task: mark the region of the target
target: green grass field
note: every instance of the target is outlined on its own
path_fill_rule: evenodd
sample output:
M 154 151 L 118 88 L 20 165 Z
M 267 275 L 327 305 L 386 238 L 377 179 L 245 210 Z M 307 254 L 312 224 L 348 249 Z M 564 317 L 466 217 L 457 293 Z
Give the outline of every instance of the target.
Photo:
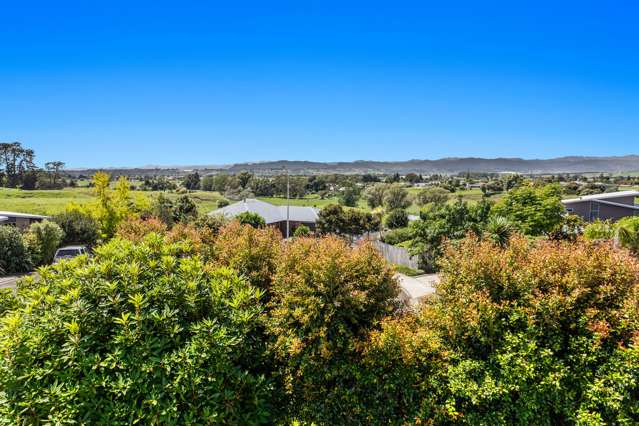
M 95 198 L 92 189 L 87 187 L 78 187 L 59 190 L 41 190 L 27 191 L 18 189 L 0 188 L 0 211 L 9 211 L 48 215 L 53 215 L 63 212 L 70 203 L 82 205 L 93 202 Z M 187 194 L 196 202 L 200 213 L 204 214 L 216 209 L 218 200 L 223 197 L 217 192 L 194 191 Z M 299 206 L 312 206 L 320 209 L 330 204 L 339 203 L 336 197 L 322 199 L 315 195 L 310 195 L 301 199 L 291 199 L 289 204 Z M 460 195 L 466 200 L 471 202 L 480 200 L 482 195 L 480 190 L 468 190 L 451 194 L 451 199 L 454 199 L 454 195 Z M 157 197 L 161 192 L 157 191 L 130 191 L 133 197 L 142 196 L 151 199 Z M 276 205 L 286 205 L 286 199 L 279 197 L 259 197 L 259 199 Z M 173 200 L 181 195 L 175 192 L 162 192 L 163 195 Z M 407 210 L 411 214 L 419 214 L 419 208 L 416 204 L 412 204 Z M 364 199 L 359 199 L 358 208 L 370 210 Z M 420 190 L 413 188 L 408 191 L 414 194 Z M 490 199 L 497 200 L 500 196 L 494 196 Z
M 9 211 L 48 215 L 53 215 L 63 212 L 70 203 L 82 205 L 95 201 L 92 188 L 67 188 L 60 190 L 43 190 L 27 191 L 16 189 L 0 188 L 0 211 Z M 217 208 L 217 201 L 222 197 L 216 192 L 195 191 L 188 194 L 197 205 L 200 213 L 205 214 Z M 145 191 L 131 191 L 132 196 L 144 196 L 151 199 L 158 196 L 161 192 Z M 181 195 L 174 192 L 163 192 L 165 196 L 173 200 Z
M 78 187 L 59 190 L 41 190 L 27 191 L 16 189 L 0 188 L 0 211 L 10 211 L 49 215 L 53 215 L 64 211 L 69 203 L 86 204 L 95 200 L 92 189 L 87 187 Z M 196 202 L 201 215 L 216 209 L 218 200 L 223 197 L 218 192 L 194 191 L 187 194 Z M 301 199 L 291 199 L 289 204 L 299 206 L 310 206 L 319 208 L 338 203 L 337 197 L 322 199 L 315 195 L 310 195 Z M 450 196 L 453 201 L 457 195 L 470 202 L 475 202 L 481 200 L 482 194 L 480 189 L 458 191 Z M 156 197 L 161 193 L 158 191 L 132 191 L 132 196 L 143 196 L 151 199 Z M 286 199 L 279 197 L 259 197 L 259 199 L 276 205 L 286 205 Z M 419 214 L 419 208 L 416 204 L 412 204 L 407 210 L 409 214 Z M 181 195 L 175 192 L 161 192 L 167 197 L 174 200 Z M 365 210 L 370 210 L 364 199 L 359 199 L 358 207 Z M 489 199 L 497 202 L 503 195 L 498 193 Z M 639 191 L 639 187 L 624 186 L 618 189 L 622 190 L 635 189 Z M 413 195 L 420 191 L 419 187 L 407 190 Z M 575 196 L 565 196 L 570 199 Z
M 300 199 L 290 199 L 290 205 L 315 207 L 320 209 L 331 204 L 338 204 L 339 202 L 337 197 L 333 197 L 322 199 L 316 195 L 309 195 Z M 280 197 L 258 197 L 258 199 L 275 205 L 286 205 L 286 198 Z M 364 199 L 360 199 L 358 202 L 357 207 L 364 210 L 371 210 Z
M 297 206 L 307 206 L 321 208 L 327 205 L 331 204 L 335 204 L 338 202 L 336 198 L 332 198 L 322 199 L 316 196 L 309 196 L 304 198 L 298 199 L 290 199 L 290 205 Z M 287 201 L 286 198 L 278 197 L 258 197 L 259 200 L 270 203 L 274 205 L 286 205 Z

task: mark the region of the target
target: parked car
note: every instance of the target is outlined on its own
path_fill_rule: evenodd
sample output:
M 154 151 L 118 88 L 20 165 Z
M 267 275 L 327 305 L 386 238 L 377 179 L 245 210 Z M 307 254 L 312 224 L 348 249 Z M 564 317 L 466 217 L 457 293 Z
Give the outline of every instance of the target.
M 64 259 L 68 259 L 82 255 L 89 254 L 89 249 L 85 246 L 67 246 L 58 249 L 55 254 L 54 259 L 54 264 Z

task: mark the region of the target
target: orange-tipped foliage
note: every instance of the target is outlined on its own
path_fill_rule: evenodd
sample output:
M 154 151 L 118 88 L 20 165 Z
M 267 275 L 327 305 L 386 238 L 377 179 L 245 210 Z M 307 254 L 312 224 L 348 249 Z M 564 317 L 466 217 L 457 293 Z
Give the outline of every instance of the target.
M 464 417 L 469 424 L 525 423 L 529 424 L 574 423 L 577 417 L 590 420 L 586 424 L 596 424 L 603 418 L 612 424 L 636 421 L 639 369 L 628 361 L 637 355 L 639 264 L 627 251 L 617 249 L 610 245 L 578 240 L 574 242 L 531 241 L 515 235 L 504 249 L 490 242 L 471 237 L 447 247 L 441 262 L 443 278 L 437 289 L 438 296 L 425 305 L 420 317 L 423 327 L 436 331 L 453 364 L 446 371 L 447 394 L 443 394 L 452 414 Z M 600 385 L 606 382 L 614 383 L 614 390 Z
M 166 233 L 167 229 L 166 225 L 160 220 L 153 217 L 146 219 L 131 216 L 119 224 L 115 236 L 135 242 L 140 242 L 150 233 L 155 233 L 163 235 Z
M 331 236 L 320 238 L 299 238 L 287 245 L 284 249 L 272 287 L 274 330 L 289 346 L 286 351 L 294 351 L 298 345 L 303 346 L 312 341 L 319 341 L 336 343 L 339 338 L 356 336 L 371 329 L 386 316 L 395 312 L 398 287 L 392 269 L 368 241 L 353 248 L 343 239 Z
M 195 253 L 200 254 L 204 259 L 208 260 L 213 256 L 215 236 L 213 231 L 206 227 L 199 227 L 189 224 L 178 223 L 169 231 L 166 237 L 169 243 L 174 243 L 179 242 L 186 243 L 190 243 Z
M 637 287 L 639 280 L 639 266 L 637 260 L 626 252 L 616 249 L 609 244 L 594 243 L 581 240 L 575 243 L 546 241 L 530 242 L 521 236 L 512 238 L 509 245 L 503 249 L 488 241 L 482 241 L 470 236 L 460 243 L 448 246 L 441 264 L 444 279 L 438 288 L 439 306 L 447 305 L 447 311 L 460 328 L 469 332 L 472 327 L 494 321 L 494 331 L 483 333 L 484 337 L 497 332 L 501 326 L 498 318 L 508 310 L 516 309 L 526 316 L 521 319 L 545 329 L 546 333 L 571 331 L 577 333 L 607 325 L 618 332 L 615 337 L 617 342 L 626 342 L 634 325 L 627 324 L 628 312 L 636 307 Z M 493 318 L 486 322 L 487 317 Z
M 395 311 L 398 288 L 393 272 L 370 242 L 353 248 L 342 239 L 333 236 L 320 238 L 298 238 L 285 246 L 272 285 L 268 329 L 273 341 L 272 352 L 283 366 L 281 372 L 292 407 L 297 416 L 323 424 L 339 418 L 342 423 L 356 422 L 357 414 L 344 412 L 341 406 L 347 398 L 354 398 L 350 390 L 357 373 L 356 365 L 361 356 L 358 341 L 365 338 L 371 330 L 378 328 L 382 319 Z
M 216 240 L 213 261 L 216 265 L 229 267 L 237 272 L 246 276 L 253 285 L 265 289 L 270 287 L 271 280 L 276 268 L 276 263 L 280 255 L 280 245 L 282 241 L 281 235 L 278 230 L 272 227 L 256 228 L 234 221 L 222 227 Z

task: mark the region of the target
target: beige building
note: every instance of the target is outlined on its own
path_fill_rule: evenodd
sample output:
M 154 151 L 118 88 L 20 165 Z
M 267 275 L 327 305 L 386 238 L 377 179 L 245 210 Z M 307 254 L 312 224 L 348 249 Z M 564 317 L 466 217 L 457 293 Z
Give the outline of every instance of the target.
M 561 200 L 568 213 L 577 215 L 588 221 L 593 221 L 597 219 L 615 221 L 625 217 L 639 215 L 639 206 L 635 202 L 636 197 L 639 197 L 639 191 L 620 191 L 615 192 L 583 196 L 575 199 Z
M 47 216 L 31 214 L 14 212 L 0 211 L 0 225 L 5 225 L 14 226 L 23 229 L 27 228 L 30 225 L 35 222 L 39 222 L 50 218 Z

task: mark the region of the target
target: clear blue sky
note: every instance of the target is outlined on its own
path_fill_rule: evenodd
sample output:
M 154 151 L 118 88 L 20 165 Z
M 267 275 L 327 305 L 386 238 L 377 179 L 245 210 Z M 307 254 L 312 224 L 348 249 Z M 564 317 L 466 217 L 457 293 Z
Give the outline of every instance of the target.
M 281 159 L 303 159 L 323 161 L 367 159 L 392 160 L 454 156 L 514 156 L 542 158 L 564 155 L 617 155 L 639 153 L 639 3 L 632 1 L 493 1 L 422 2 L 236 1 L 167 2 L 159 1 L 3 2 L 0 17 L 0 141 L 19 141 L 35 149 L 39 160 L 65 160 L 69 166 L 131 166 L 151 164 L 208 164 Z

